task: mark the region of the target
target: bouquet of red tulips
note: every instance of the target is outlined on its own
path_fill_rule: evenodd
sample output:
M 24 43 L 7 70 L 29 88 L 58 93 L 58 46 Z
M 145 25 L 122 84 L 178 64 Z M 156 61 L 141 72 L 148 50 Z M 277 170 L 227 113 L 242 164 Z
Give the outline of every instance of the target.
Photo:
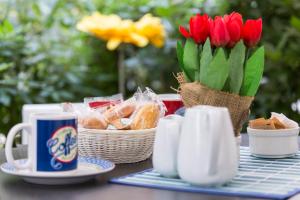
M 180 25 L 179 29 L 182 35 L 187 39 L 184 46 L 178 40 L 177 47 L 177 53 L 181 70 L 183 71 L 186 81 L 198 81 L 208 87 L 213 89 L 226 91 L 244 96 L 255 96 L 263 73 L 264 63 L 264 50 L 263 46 L 257 49 L 254 48 L 260 40 L 262 29 L 262 22 L 261 18 L 256 20 L 248 20 L 243 24 L 242 16 L 238 13 L 234 12 L 229 15 L 222 16 L 216 16 L 213 21 L 207 14 L 202 15 L 198 14 L 190 18 L 189 31 Z
M 231 115 L 236 134 L 237 135 L 241 128 L 243 122 L 248 115 L 251 103 L 258 89 L 263 74 L 264 64 L 264 47 L 255 48 L 261 38 L 262 28 L 262 19 L 253 20 L 251 19 L 244 22 L 241 14 L 234 12 L 229 15 L 221 16 L 217 16 L 213 19 L 206 14 L 202 15 L 198 14 L 190 18 L 189 26 L 189 30 L 180 25 L 179 30 L 186 39 L 184 46 L 180 40 L 177 44 L 177 54 L 180 66 L 183 76 L 177 76 L 180 83 L 180 92 L 184 103 L 186 107 L 202 104 L 228 107 Z

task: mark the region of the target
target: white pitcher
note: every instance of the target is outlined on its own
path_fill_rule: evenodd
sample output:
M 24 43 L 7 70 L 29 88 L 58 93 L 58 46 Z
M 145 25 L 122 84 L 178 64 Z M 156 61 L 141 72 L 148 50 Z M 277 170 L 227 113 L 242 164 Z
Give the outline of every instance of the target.
M 180 177 L 187 182 L 198 185 L 205 185 L 209 186 L 222 184 L 232 179 L 236 175 L 238 167 L 237 148 L 230 116 L 227 108 L 207 106 L 195 106 L 195 107 L 187 109 L 183 122 L 182 127 L 178 152 L 178 172 Z
M 183 117 L 176 115 L 169 115 L 160 119 L 157 128 L 154 145 L 153 156 L 153 168 L 159 173 L 164 176 L 169 177 L 175 177 L 178 175 L 177 170 L 177 154 L 178 150 L 180 133 L 181 129 L 181 125 Z

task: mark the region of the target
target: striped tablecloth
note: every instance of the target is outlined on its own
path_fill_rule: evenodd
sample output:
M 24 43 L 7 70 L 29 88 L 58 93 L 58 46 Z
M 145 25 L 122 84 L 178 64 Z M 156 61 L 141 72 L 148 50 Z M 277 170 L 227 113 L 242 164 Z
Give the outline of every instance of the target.
M 189 184 L 179 179 L 163 177 L 152 169 L 118 178 L 112 179 L 111 182 L 113 183 L 136 186 L 165 189 L 201 193 L 206 193 L 220 195 L 251 197 L 277 199 L 284 199 L 294 195 L 300 191 L 300 153 L 291 158 L 279 159 L 262 159 L 253 157 L 250 155 L 248 147 L 241 147 L 241 154 L 239 172 L 233 180 L 222 186 L 216 187 L 201 187 Z

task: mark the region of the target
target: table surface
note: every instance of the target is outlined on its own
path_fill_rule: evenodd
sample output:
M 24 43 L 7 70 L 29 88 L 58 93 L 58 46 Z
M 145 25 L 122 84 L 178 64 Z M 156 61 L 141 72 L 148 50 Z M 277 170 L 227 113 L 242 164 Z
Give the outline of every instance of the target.
M 50 186 L 30 184 L 25 182 L 20 178 L 4 174 L 3 172 L 0 172 L 0 200 L 12 199 L 15 200 L 56 200 L 77 200 L 81 199 L 88 200 L 128 200 L 126 199 L 135 200 L 175 200 L 179 199 L 192 200 L 216 200 L 214 199 L 223 200 L 236 200 L 241 199 L 245 200 L 250 198 L 229 197 L 223 196 L 208 195 L 204 194 L 183 192 L 163 190 L 129 186 L 125 186 L 107 183 L 110 178 L 116 177 L 144 170 L 153 167 L 150 159 L 143 162 L 132 164 L 125 164 L 117 165 L 113 171 L 104 175 L 99 176 L 93 180 L 82 184 L 61 186 Z M 248 138 L 244 133 L 242 139 L 242 146 L 248 146 Z

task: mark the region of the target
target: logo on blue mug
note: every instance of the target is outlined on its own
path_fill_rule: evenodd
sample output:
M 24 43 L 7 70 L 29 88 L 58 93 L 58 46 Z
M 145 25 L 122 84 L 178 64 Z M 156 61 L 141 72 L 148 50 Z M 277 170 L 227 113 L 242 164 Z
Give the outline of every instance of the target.
M 51 161 L 51 165 L 53 169 L 60 170 L 62 167 L 62 163 L 69 163 L 74 160 L 77 154 L 76 147 L 77 149 L 77 140 L 76 135 L 77 137 L 77 131 L 71 126 L 65 126 L 55 131 L 51 138 L 47 141 L 47 145 L 49 153 L 52 157 Z
M 75 119 L 68 120 L 38 120 L 37 125 L 38 130 L 37 147 L 37 171 L 63 171 L 75 169 L 77 168 L 77 128 Z

